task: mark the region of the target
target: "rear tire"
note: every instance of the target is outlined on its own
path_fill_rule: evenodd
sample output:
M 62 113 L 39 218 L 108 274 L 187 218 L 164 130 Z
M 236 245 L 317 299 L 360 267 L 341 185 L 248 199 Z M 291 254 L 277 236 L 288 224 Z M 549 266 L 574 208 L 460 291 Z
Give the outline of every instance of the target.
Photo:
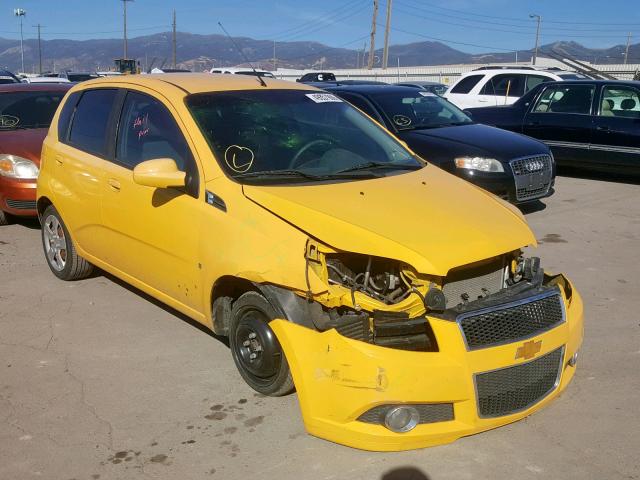
M 83 279 L 93 274 L 94 266 L 77 254 L 74 244 L 65 225 L 56 209 L 52 205 L 47 207 L 42 217 L 42 240 L 45 257 L 50 268 L 54 275 L 63 280 L 69 281 Z
M 238 298 L 233 304 L 229 329 L 229 342 L 232 355 L 239 372 L 248 385 L 259 393 L 269 396 L 282 396 L 292 392 L 295 388 L 287 360 L 275 334 L 267 323 L 278 316 L 271 305 L 263 296 L 256 292 L 247 292 Z

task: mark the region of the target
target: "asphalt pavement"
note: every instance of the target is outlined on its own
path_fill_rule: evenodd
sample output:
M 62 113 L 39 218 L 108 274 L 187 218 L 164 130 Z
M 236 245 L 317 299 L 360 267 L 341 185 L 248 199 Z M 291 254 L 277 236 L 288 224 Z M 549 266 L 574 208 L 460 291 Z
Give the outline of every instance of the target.
M 175 312 L 112 277 L 103 275 L 70 284 L 55 279 L 44 262 L 37 223 L 27 221 L 0 228 L 0 479 L 94 480 L 103 479 L 347 479 L 351 480 L 614 479 L 640 479 L 640 257 L 640 185 L 612 178 L 559 176 L 555 196 L 524 210 L 540 244 L 538 253 L 546 270 L 566 272 L 585 298 L 585 338 L 575 378 L 565 393 L 547 408 L 519 422 L 442 446 L 400 453 L 374 453 L 355 450 L 306 435 L 295 395 L 269 399 L 254 393 L 239 377 L 226 344 Z

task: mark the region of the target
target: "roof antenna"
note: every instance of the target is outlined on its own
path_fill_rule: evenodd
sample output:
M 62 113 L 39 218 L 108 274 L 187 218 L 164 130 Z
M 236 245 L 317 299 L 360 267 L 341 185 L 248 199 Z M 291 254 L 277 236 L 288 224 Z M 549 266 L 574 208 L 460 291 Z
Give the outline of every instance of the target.
M 259 75 L 255 68 L 249 60 L 245 54 L 239 47 L 224 27 L 220 21 L 218 24 L 229 39 L 230 39 L 234 46 L 249 65 L 253 71 L 259 82 L 263 87 L 267 87 L 267 85 L 263 78 Z

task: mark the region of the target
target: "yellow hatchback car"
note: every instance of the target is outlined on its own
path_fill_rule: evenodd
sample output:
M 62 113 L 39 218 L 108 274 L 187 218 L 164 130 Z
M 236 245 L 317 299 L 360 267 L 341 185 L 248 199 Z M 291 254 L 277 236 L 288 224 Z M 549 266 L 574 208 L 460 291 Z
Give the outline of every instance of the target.
M 373 450 L 402 450 L 441 444 L 523 418 L 555 399 L 572 379 L 583 334 L 583 306 L 580 296 L 564 276 L 545 273 L 537 257 L 525 257 L 521 249 L 536 242 L 520 211 L 496 197 L 423 161 L 374 121 L 339 98 L 303 84 L 235 75 L 169 74 L 97 79 L 73 87 L 59 108 L 44 143 L 37 201 L 45 256 L 54 275 L 66 281 L 86 277 L 96 265 L 229 338 L 231 354 L 242 377 L 253 389 L 267 395 L 283 395 L 297 389 L 305 427 L 313 435 L 357 448 Z

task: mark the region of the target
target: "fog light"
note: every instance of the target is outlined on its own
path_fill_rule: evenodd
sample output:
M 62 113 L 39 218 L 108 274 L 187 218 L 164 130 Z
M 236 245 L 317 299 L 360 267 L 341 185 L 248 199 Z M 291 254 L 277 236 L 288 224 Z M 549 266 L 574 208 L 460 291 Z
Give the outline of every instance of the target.
M 569 366 L 574 367 L 576 366 L 578 358 L 578 352 L 575 352 L 571 358 L 569 359 L 568 364 Z
M 398 406 L 389 410 L 386 414 L 384 420 L 385 426 L 390 430 L 397 433 L 404 433 L 412 430 L 419 423 L 419 413 L 416 408 L 409 406 Z

